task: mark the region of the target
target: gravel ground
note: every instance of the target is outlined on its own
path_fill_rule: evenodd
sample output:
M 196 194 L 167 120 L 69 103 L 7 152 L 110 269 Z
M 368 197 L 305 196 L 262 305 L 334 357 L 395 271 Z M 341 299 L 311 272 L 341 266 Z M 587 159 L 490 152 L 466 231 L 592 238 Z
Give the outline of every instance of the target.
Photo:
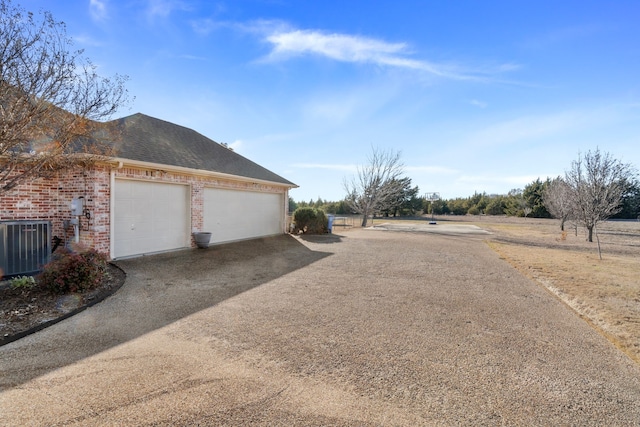
M 556 298 L 502 261 L 482 240 L 492 236 L 477 234 L 402 232 L 356 229 L 332 235 L 309 237 L 286 236 L 130 260 L 118 263 L 129 274 L 123 288 L 108 300 L 43 331 L 0 348 L 0 425 L 235 425 L 371 426 L 460 425 L 640 425 L 640 369 Z

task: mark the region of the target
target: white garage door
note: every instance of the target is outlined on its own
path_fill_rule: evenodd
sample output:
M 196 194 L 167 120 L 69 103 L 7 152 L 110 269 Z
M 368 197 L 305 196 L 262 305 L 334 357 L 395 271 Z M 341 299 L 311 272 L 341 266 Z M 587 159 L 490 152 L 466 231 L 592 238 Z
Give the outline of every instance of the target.
M 115 180 L 114 207 L 114 257 L 124 257 L 188 247 L 190 243 L 189 236 L 190 221 L 189 196 L 189 187 L 184 185 L 128 180 Z
M 217 243 L 226 242 L 279 234 L 283 233 L 284 206 L 282 194 L 264 193 L 245 191 L 206 188 L 204 194 L 204 227 L 202 231 L 212 232 L 211 243 Z

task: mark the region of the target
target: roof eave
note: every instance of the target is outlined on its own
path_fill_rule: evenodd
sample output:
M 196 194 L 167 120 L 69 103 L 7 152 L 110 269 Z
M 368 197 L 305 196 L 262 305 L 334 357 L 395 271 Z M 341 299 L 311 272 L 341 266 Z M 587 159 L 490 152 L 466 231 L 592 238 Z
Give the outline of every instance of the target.
M 204 177 L 226 179 L 244 182 L 265 184 L 270 185 L 287 188 L 299 188 L 298 185 L 291 183 L 285 183 L 235 175 L 218 172 L 199 169 L 195 169 L 177 166 L 134 160 L 123 158 L 115 157 L 107 160 L 107 163 L 118 168 L 126 167 L 130 167 L 164 171 Z

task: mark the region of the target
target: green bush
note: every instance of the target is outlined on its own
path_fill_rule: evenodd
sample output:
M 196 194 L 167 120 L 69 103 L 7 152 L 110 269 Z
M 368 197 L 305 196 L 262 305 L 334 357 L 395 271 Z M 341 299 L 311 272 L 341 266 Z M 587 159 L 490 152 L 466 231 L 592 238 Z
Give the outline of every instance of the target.
M 328 219 L 324 212 L 321 210 L 309 207 L 297 208 L 293 216 L 295 226 L 294 229 L 294 233 L 297 234 L 301 232 L 305 234 L 320 234 L 328 232 Z
M 490 215 L 504 215 L 504 211 L 505 207 L 504 203 L 504 199 L 501 195 L 491 199 L 487 205 L 485 210 L 485 214 Z
M 54 293 L 62 294 L 72 292 L 81 292 L 95 288 L 101 284 L 107 271 L 107 257 L 93 249 L 84 250 L 76 252 L 64 249 L 54 255 L 52 261 L 45 266 L 42 272 L 37 278 L 39 286 Z
M 477 207 L 479 206 L 473 206 L 471 207 L 470 207 L 467 213 L 470 215 L 480 215 L 481 213 L 479 208 Z
M 35 279 L 31 276 L 21 276 L 19 277 L 15 277 L 10 280 L 10 284 L 11 288 L 18 289 L 29 289 L 34 288 L 36 284 Z

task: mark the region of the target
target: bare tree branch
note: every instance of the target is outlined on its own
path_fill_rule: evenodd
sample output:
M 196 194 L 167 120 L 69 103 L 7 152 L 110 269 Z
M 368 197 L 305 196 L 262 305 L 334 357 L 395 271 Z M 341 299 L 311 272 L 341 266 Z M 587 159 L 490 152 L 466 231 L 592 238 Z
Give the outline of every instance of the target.
M 571 200 L 571 190 L 565 181 L 560 176 L 551 181 L 549 185 L 543 192 L 543 203 L 551 215 L 561 221 L 560 227 L 563 232 L 565 228 L 565 223 L 571 216 L 573 212 L 573 206 Z
M 363 215 L 362 227 L 366 227 L 368 220 L 368 216 L 376 212 L 392 198 L 397 196 L 398 186 L 390 185 L 386 185 L 391 182 L 399 180 L 403 172 L 403 165 L 401 161 L 399 152 L 385 151 L 381 151 L 374 147 L 371 154 L 368 159 L 368 164 L 364 166 L 358 167 L 357 175 L 350 180 L 344 182 L 344 187 L 347 193 L 346 199 L 350 206 L 354 211 Z
M 622 200 L 626 187 L 626 183 L 632 180 L 635 175 L 635 171 L 630 164 L 625 164 L 614 158 L 608 153 L 602 153 L 597 149 L 593 152 L 589 151 L 572 163 L 572 168 L 565 173 L 565 181 L 570 190 L 569 194 L 570 200 L 576 220 L 586 227 L 588 231 L 588 241 L 593 242 L 593 232 L 598 222 L 603 221 L 620 211 Z
M 93 158 L 109 154 L 109 146 L 101 143 L 110 132 L 101 121 L 107 119 L 129 100 L 124 85 L 128 77 L 117 75 L 111 78 L 105 78 L 98 75 L 95 66 L 87 59 L 83 58 L 81 50 L 72 51 L 72 40 L 67 37 L 64 23 L 56 21 L 49 12 L 42 12 L 37 19 L 34 14 L 12 5 L 10 0 L 0 0 L 0 192 L 6 192 L 26 181 L 48 176 L 54 172 L 72 167 L 80 161 L 85 164 Z

